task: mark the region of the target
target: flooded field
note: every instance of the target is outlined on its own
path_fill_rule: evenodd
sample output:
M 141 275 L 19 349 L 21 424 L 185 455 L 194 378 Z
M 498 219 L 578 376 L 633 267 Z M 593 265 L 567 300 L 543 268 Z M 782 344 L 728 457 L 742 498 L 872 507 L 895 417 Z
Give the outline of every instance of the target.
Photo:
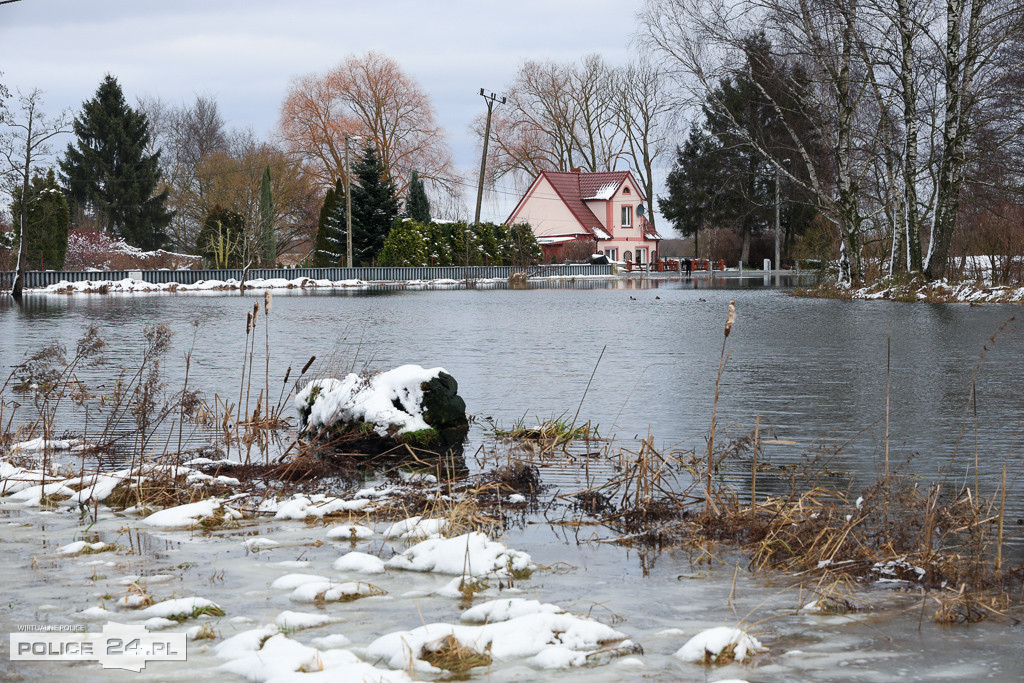
M 189 641 L 187 662 L 150 662 L 141 673 L 104 669 L 97 663 L 1 662 L 2 677 L 25 681 L 76 676 L 88 680 L 315 679 L 316 674 L 275 671 L 216 649 L 233 636 L 276 624 L 277 634 L 327 653 L 325 677 L 339 651 L 415 680 L 438 680 L 440 675 L 387 662 L 378 639 L 433 623 L 457 624 L 470 605 L 516 598 L 540 601 L 613 629 L 632 645 L 555 669 L 535 651 L 499 658 L 470 672 L 471 680 L 532 680 L 550 678 L 758 681 L 1018 680 L 1024 677 L 1024 653 L 1017 611 L 969 625 L 936 626 L 934 600 L 909 581 L 857 585 L 859 610 L 840 615 L 800 611 L 809 601 L 806 578 L 782 572 L 749 573 L 745 555 L 721 545 L 710 557 L 691 547 L 630 547 L 608 542 L 619 534 L 603 525 L 558 523 L 577 518 L 565 497 L 615 473 L 613 462 L 577 457 L 548 457 L 538 469 L 544 489 L 533 499 L 500 503 L 501 543 L 529 554 L 533 570 L 520 579 L 492 578 L 471 600 L 450 591 L 451 574 L 385 569 L 381 574 L 334 568 L 338 558 L 353 551 L 388 560 L 409 551 L 413 540 L 388 535 L 389 524 L 371 521 L 366 538 L 340 540 L 329 534 L 343 519 L 306 514 L 280 517 L 281 503 L 222 526 L 185 529 L 146 525 L 140 516 L 106 509 L 42 508 L 0 498 L 2 632 L 27 624 L 86 624 L 95 631 L 108 621 L 140 621 L 121 599 L 142 592 L 155 603 L 177 597 L 215 601 L 224 616 L 201 615 L 164 627 L 168 633 L 206 625 L 215 637 Z M 474 421 L 464 454 L 470 475 L 488 470 L 501 455 L 486 435 L 494 427 L 556 419 L 592 423 L 609 449 L 634 449 L 648 435 L 660 452 L 697 453 L 707 446 L 728 301 L 736 300 L 737 321 L 728 340 L 716 416 L 721 441 L 739 440 L 759 424 L 772 468 L 756 479 L 759 497 L 786 490 L 794 467 L 826 454 L 827 481 L 855 498 L 883 469 L 888 395 L 889 458 L 927 486 L 943 476 L 952 488 L 967 480 L 985 496 L 996 494 L 1006 467 L 1007 562 L 1020 562 L 1023 509 L 1020 387 L 1024 372 L 1024 341 L 1014 320 L 989 339 L 1017 310 L 1011 307 L 804 300 L 765 286 L 712 289 L 673 279 L 513 289 L 275 294 L 267 327 L 261 316 L 256 331 L 252 381 L 277 399 L 288 366 L 295 374 L 315 354 L 308 376 L 390 368 L 407 363 L 443 367 L 456 378 Z M 175 332 L 163 368 L 167 387 L 182 387 L 190 348 L 189 386 L 237 402 L 246 350 L 245 315 L 259 297 L 221 294 L 29 296 L 22 310 L 0 302 L 0 359 L 5 376 L 28 355 L 56 339 L 71 347 L 92 323 L 108 344 L 103 365 L 83 367 L 77 377 L 97 395 L 113 392 L 114 369 L 137 362 L 145 327 L 165 322 Z M 751 661 L 708 669 L 673 656 L 690 637 L 710 627 L 740 625 L 767 648 Z M 279 582 L 292 573 L 373 585 L 383 593 L 350 601 L 304 600 Z M 749 495 L 749 460 L 724 464 L 720 477 Z M 80 434 L 88 429 L 84 411 L 68 408 L 57 430 Z M 113 550 L 79 553 L 60 551 L 77 540 L 115 544 Z M 395 485 L 373 476 L 336 496 L 352 502 L 358 488 Z M 21 403 L 14 420 L 32 420 L 28 395 L 4 395 Z M 154 455 L 178 438 L 173 430 L 148 446 Z M 197 446 L 213 433 L 199 429 L 183 436 Z M 581 644 L 575 652 L 595 653 L 609 645 Z

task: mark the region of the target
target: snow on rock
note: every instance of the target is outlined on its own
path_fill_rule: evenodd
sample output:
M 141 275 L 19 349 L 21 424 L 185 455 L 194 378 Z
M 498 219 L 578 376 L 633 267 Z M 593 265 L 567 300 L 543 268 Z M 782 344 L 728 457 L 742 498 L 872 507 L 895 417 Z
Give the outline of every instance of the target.
M 732 650 L 733 658 L 737 661 L 745 661 L 753 655 L 766 650 L 757 639 L 749 635 L 741 629 L 722 626 L 706 630 L 693 637 L 673 655 L 684 661 L 701 663 L 707 661 L 713 664 L 728 649 Z
M 146 525 L 163 528 L 185 528 L 195 526 L 205 519 L 212 517 L 216 512 L 221 512 L 235 519 L 241 518 L 241 514 L 229 508 L 222 506 L 222 501 L 218 499 L 207 499 L 200 501 L 164 509 L 151 514 L 143 520 Z
M 385 564 L 383 560 L 376 556 L 360 552 L 354 551 L 346 554 L 334 561 L 332 567 L 335 571 L 344 572 L 351 572 L 369 574 L 379 574 L 385 572 Z
M 527 553 L 510 549 L 501 543 L 493 541 L 480 532 L 473 532 L 453 538 L 435 538 L 424 540 L 384 563 L 387 568 L 478 577 L 507 576 L 514 572 L 527 571 L 532 567 L 530 557 Z
M 324 613 L 308 613 L 289 611 L 283 611 L 275 619 L 276 626 L 283 631 L 293 631 L 310 628 L 313 628 L 342 620 L 341 616 L 334 616 Z
M 342 380 L 330 378 L 314 380 L 305 386 L 294 399 L 301 412 L 310 411 L 305 427 L 313 430 L 339 421 L 371 423 L 379 436 L 387 436 L 390 426 L 397 426 L 399 434 L 429 429 L 423 417 L 421 384 L 431 381 L 446 371 L 442 368 L 425 369 L 418 365 L 403 365 L 392 370 L 375 375 L 367 379 L 351 372 Z M 395 406 L 400 403 L 404 410 Z
M 343 524 L 335 526 L 328 530 L 326 536 L 328 540 L 360 540 L 370 538 L 374 535 L 374 530 L 364 525 L 354 524 Z
M 529 664 L 543 668 L 560 668 L 583 665 L 588 654 L 608 644 L 624 641 L 625 635 L 599 622 L 562 612 L 543 611 L 546 607 L 538 603 L 533 612 L 526 612 L 502 621 L 480 625 L 466 625 L 439 623 L 428 624 L 409 631 L 398 631 L 378 638 L 367 647 L 366 653 L 369 658 L 376 659 L 392 667 L 406 666 L 411 656 L 416 670 L 429 671 L 434 668 L 421 659 L 423 653 L 439 649 L 447 638 L 454 638 L 464 647 L 480 653 L 487 652 L 497 660 L 528 659 Z

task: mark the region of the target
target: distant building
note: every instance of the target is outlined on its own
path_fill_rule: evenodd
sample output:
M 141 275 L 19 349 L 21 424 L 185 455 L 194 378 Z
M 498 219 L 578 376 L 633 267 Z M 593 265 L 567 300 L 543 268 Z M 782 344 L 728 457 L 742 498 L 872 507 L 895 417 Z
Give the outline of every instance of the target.
M 601 252 L 611 260 L 645 264 L 656 258 L 661 237 L 644 215 L 649 209 L 647 199 L 629 171 L 585 173 L 575 169 L 569 172 L 542 171 L 533 182 L 508 219 L 506 224 L 529 223 L 543 251 L 545 261 L 561 261 L 568 257 L 578 257 Z

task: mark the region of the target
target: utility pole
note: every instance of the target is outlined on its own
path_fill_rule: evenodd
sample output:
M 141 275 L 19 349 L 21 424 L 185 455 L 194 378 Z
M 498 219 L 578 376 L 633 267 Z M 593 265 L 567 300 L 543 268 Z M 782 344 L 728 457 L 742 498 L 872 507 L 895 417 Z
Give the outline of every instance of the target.
M 347 245 L 346 266 L 350 268 L 353 266 L 353 248 L 352 231 L 351 208 L 351 178 L 349 148 L 349 141 L 362 139 L 358 136 L 351 136 L 346 132 L 344 137 L 345 145 L 345 169 L 346 191 L 346 239 Z
M 498 100 L 497 95 L 493 92 L 487 95 L 484 88 L 481 88 L 479 93 L 485 100 L 487 108 L 487 116 L 483 144 L 483 148 L 478 187 L 478 193 L 475 212 L 474 225 L 478 225 L 480 221 L 483 187 L 484 182 L 490 130 L 493 107 L 496 102 L 502 104 L 506 104 L 506 98 L 502 97 Z M 467 233 L 466 240 L 466 266 L 469 267 L 469 240 Z

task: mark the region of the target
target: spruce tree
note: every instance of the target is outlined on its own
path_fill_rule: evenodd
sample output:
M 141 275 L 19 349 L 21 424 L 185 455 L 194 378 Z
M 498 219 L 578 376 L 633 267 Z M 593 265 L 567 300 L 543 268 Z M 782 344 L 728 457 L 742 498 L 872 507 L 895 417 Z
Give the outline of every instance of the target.
M 405 205 L 405 216 L 419 223 L 429 223 L 431 219 L 430 212 L 430 203 L 425 191 L 424 184 L 418 175 L 417 171 L 413 170 L 412 173 Z
M 378 255 L 382 249 L 386 238 L 399 212 L 399 203 L 394 186 L 390 180 L 386 178 L 376 152 L 372 147 L 367 147 L 353 169 L 356 182 L 352 188 L 352 214 L 353 260 L 358 263 L 368 263 Z
M 320 213 L 314 248 L 313 261 L 313 267 L 338 267 L 343 263 L 346 253 L 345 187 L 340 178 L 334 188 L 328 189 Z
M 94 97 L 83 104 L 82 112 L 74 119 L 73 131 L 77 139 L 69 145 L 60 163 L 62 182 L 77 211 L 93 212 L 108 230 L 133 245 L 151 251 L 160 247 L 168 240 L 164 231 L 173 215 L 165 207 L 168 191 L 156 192 L 160 182 L 159 151 L 148 156 L 145 152 L 151 136 L 146 115 L 128 106 L 118 82 L 113 76 L 106 75 Z
M 27 202 L 27 215 L 24 256 L 29 269 L 37 268 L 60 271 L 63 267 L 67 250 L 70 215 L 67 200 L 57 183 L 53 172 L 51 169 L 45 177 L 38 175 L 34 176 L 29 187 Z M 22 208 L 23 192 L 21 186 L 16 186 L 13 192 L 12 215 L 20 216 Z M 17 240 L 21 238 L 19 233 L 20 221 L 15 220 L 14 225 Z
M 264 263 L 266 267 L 274 267 L 277 259 L 276 242 L 274 227 L 274 217 L 273 198 L 271 188 L 270 166 L 268 164 L 264 171 L 261 183 L 259 206 L 259 215 Z

